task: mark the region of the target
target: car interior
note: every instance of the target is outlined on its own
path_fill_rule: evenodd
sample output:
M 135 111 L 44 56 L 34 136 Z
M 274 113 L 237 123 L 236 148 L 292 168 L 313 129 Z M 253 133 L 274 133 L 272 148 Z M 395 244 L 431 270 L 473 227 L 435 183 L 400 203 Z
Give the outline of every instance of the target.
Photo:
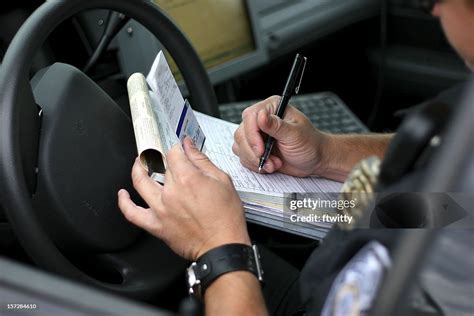
M 158 51 L 164 49 L 182 93 L 190 99 L 194 110 L 240 124 L 243 109 L 256 102 L 280 93 L 296 53 L 302 53 L 308 60 L 299 95 L 292 98 L 292 104 L 304 112 L 320 130 L 335 133 L 392 133 L 398 130 L 404 136 L 382 164 L 382 189 L 387 192 L 473 192 L 473 181 L 472 105 L 474 101 L 474 84 L 466 85 L 459 107 L 446 113 L 420 113 L 409 122 L 403 120 L 423 102 L 470 80 L 470 72 L 448 43 L 437 19 L 422 10 L 422 0 L 237 0 L 233 1 L 187 0 L 122 0 L 60 1 L 19 0 L 0 3 L 0 303 L 14 297 L 41 304 L 40 315 L 144 315 L 171 314 L 196 315 L 186 311 L 185 267 L 189 264 L 170 250 L 166 245 L 127 222 L 117 208 L 116 191 L 123 187 L 134 193 L 129 172 L 136 154 L 126 82 L 134 72 L 147 73 Z M 393 272 L 385 280 L 372 315 L 394 315 L 422 264 L 436 232 L 428 230 L 422 234 L 407 234 L 398 244 L 412 263 L 395 256 Z M 417 204 L 390 205 L 387 217 L 370 223 L 376 228 L 440 227 L 448 224 L 472 228 L 472 197 L 464 196 L 456 218 L 434 213 Z M 251 237 L 300 269 L 324 237 L 290 234 L 250 216 L 246 219 Z M 444 140 L 421 173 L 416 163 L 425 147 L 441 129 L 446 132 Z M 416 157 L 399 156 L 402 147 L 419 147 Z M 429 122 L 426 133 L 420 136 L 412 128 Z M 420 218 L 411 219 L 418 206 Z M 141 200 L 135 191 L 133 199 Z

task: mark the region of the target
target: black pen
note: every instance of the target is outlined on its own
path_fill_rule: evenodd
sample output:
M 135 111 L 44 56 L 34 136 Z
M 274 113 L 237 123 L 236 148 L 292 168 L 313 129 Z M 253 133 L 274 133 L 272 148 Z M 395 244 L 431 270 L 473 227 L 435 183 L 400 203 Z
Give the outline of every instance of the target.
M 285 111 L 290 99 L 293 94 L 298 94 L 302 80 L 306 64 L 307 58 L 297 53 L 292 67 L 288 78 L 276 112 L 275 114 L 280 118 L 283 118 Z M 274 138 L 268 135 L 265 145 L 265 150 L 263 155 L 260 159 L 258 170 L 261 171 L 266 161 L 271 153 L 274 142 Z

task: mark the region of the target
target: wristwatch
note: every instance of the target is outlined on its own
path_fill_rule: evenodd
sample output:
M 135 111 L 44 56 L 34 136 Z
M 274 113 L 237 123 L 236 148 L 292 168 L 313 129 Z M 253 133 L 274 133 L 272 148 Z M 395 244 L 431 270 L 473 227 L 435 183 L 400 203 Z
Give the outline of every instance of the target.
M 212 249 L 200 257 L 187 268 L 187 280 L 189 288 L 189 294 L 198 298 L 202 298 L 206 289 L 208 288 L 210 284 L 223 274 L 236 271 L 247 271 L 253 273 L 261 283 L 263 280 L 263 272 L 260 261 L 260 256 L 256 245 L 251 246 L 243 244 L 228 244 Z

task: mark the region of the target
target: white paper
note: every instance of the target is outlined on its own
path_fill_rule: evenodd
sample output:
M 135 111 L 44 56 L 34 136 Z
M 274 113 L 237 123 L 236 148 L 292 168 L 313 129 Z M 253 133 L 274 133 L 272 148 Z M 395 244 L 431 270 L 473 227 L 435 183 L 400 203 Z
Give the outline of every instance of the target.
M 269 174 L 260 174 L 253 172 L 242 166 L 239 159 L 232 151 L 232 146 L 234 139 L 234 133 L 239 125 L 228 122 L 197 112 L 196 116 L 203 130 L 207 137 L 206 152 L 212 162 L 231 176 L 235 186 L 238 191 L 250 192 L 280 196 L 286 193 L 290 193 L 311 192 L 315 193 L 322 192 L 340 192 L 342 184 L 338 182 L 317 177 L 297 178 L 279 173 Z
M 166 152 L 164 149 L 167 141 L 162 131 L 163 127 L 161 123 L 156 120 L 155 107 L 150 97 L 144 76 L 140 73 L 134 73 L 129 79 L 127 83 L 127 87 L 129 95 L 129 100 L 138 154 L 142 165 L 148 170 L 146 159 L 144 153 L 148 151 L 154 151 L 156 160 L 161 160 L 162 166 L 166 166 L 165 158 L 164 156 Z
M 152 102 L 152 108 L 156 122 L 157 122 L 159 138 L 161 139 L 161 143 L 163 148 L 164 155 L 176 144 L 180 142 L 172 126 L 172 123 L 168 119 L 168 117 L 164 109 L 158 99 L 157 94 L 150 91 L 149 94 L 151 98 Z
M 168 128 L 163 131 L 167 134 L 161 136 L 168 139 L 168 146 L 173 145 L 180 141 L 182 142 L 186 136 L 190 137 L 196 147 L 202 150 L 205 142 L 205 136 L 200 127 L 189 102 L 184 100 L 164 55 L 160 50 L 155 60 L 146 79 L 151 89 L 150 94 L 156 106 L 154 108 L 157 119 L 163 121 L 166 117 Z

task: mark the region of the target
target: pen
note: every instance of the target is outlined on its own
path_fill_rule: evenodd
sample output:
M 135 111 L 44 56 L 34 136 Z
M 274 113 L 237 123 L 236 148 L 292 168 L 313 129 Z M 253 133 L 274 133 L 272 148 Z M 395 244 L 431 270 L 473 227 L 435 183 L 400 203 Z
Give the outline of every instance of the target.
M 290 99 L 293 94 L 298 94 L 302 80 L 306 64 L 307 58 L 297 53 L 292 67 L 281 97 L 280 100 L 279 105 L 275 114 L 280 118 L 283 118 L 285 111 Z M 268 135 L 265 145 L 265 150 L 263 155 L 260 159 L 258 170 L 260 173 L 272 150 L 274 142 L 274 138 Z

